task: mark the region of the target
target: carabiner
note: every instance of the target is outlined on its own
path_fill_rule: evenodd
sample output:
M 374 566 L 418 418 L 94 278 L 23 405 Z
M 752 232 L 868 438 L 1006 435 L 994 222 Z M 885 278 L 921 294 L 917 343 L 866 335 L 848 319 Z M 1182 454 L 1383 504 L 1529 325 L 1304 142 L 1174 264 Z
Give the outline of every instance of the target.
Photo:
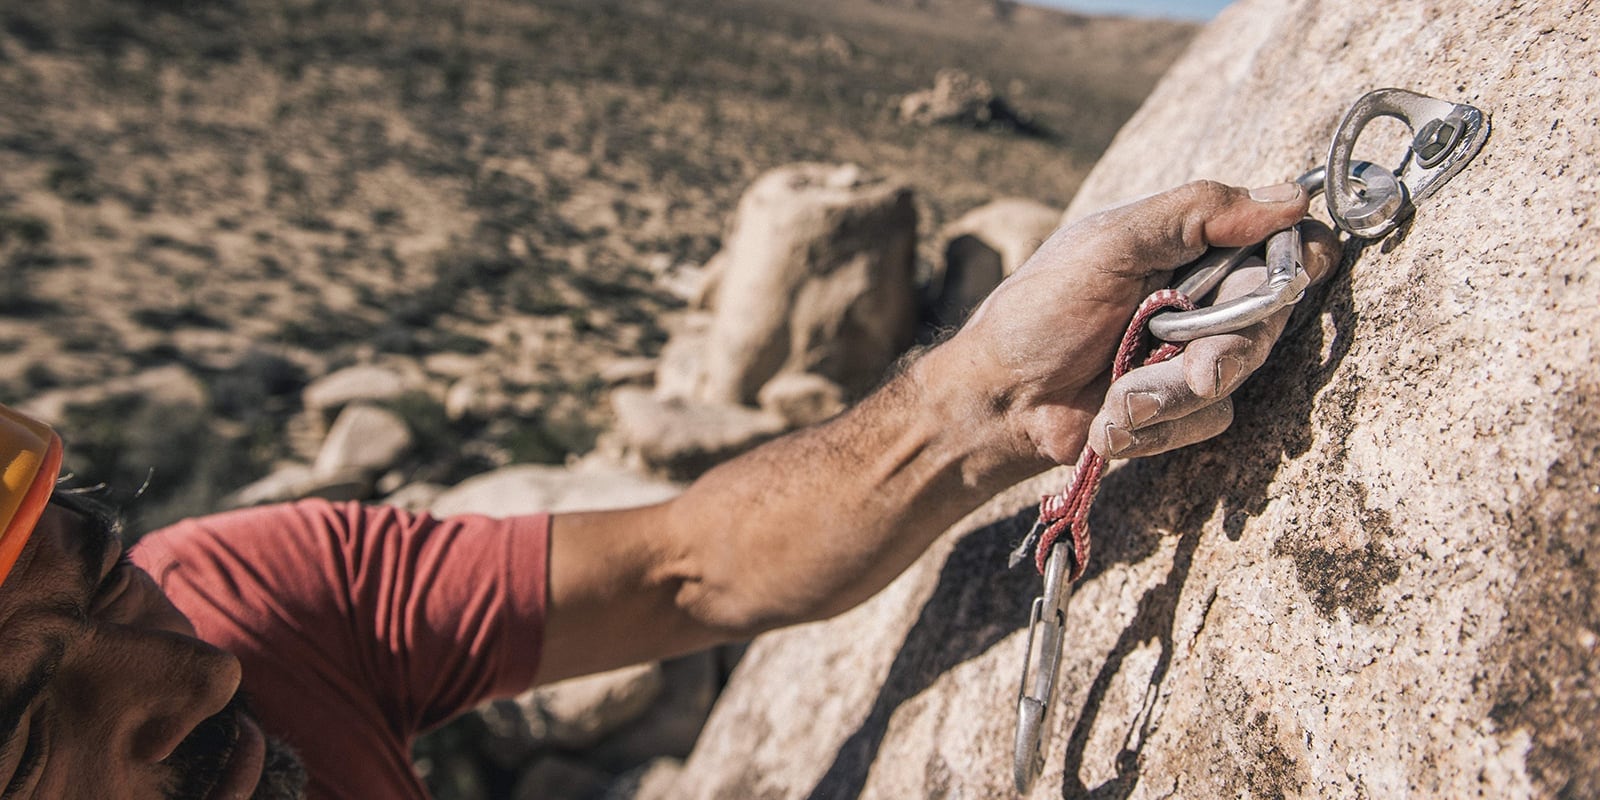
M 1167 311 L 1151 317 L 1148 327 L 1154 335 L 1165 341 L 1178 342 L 1239 330 L 1262 321 L 1281 309 L 1298 301 L 1310 283 L 1310 276 L 1303 268 L 1301 230 L 1296 225 L 1270 236 L 1267 245 L 1268 277 L 1260 286 L 1248 294 L 1218 304 L 1189 311 Z M 1212 292 L 1231 272 L 1239 267 L 1258 248 L 1218 248 L 1201 257 L 1176 288 L 1192 300 L 1199 301 Z M 1295 180 L 1313 197 L 1324 190 L 1325 169 L 1319 167 L 1305 173 Z M 1364 162 L 1358 162 L 1357 169 L 1372 167 Z
M 1043 592 L 1032 604 L 1024 663 L 1018 694 L 1018 717 L 1014 753 L 1014 780 L 1018 792 L 1025 793 L 1043 768 L 1045 741 L 1047 737 L 1046 720 L 1051 706 L 1061 659 L 1066 617 L 1066 602 L 1070 592 L 1069 568 L 1073 559 L 1071 537 L 1063 537 L 1054 544 L 1046 564 Z

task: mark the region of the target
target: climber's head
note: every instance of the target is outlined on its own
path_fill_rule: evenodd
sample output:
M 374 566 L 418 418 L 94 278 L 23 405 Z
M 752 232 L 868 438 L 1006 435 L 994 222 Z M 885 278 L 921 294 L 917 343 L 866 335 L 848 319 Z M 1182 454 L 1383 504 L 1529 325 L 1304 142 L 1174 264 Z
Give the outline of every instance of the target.
M 0 405 L 0 793 L 6 798 L 193 798 L 246 796 L 259 782 L 265 757 L 264 736 L 235 698 L 242 674 L 238 659 L 200 640 L 189 620 L 172 605 L 153 579 L 125 558 L 116 517 L 82 494 L 56 490 L 62 455 L 62 441 L 48 425 Z

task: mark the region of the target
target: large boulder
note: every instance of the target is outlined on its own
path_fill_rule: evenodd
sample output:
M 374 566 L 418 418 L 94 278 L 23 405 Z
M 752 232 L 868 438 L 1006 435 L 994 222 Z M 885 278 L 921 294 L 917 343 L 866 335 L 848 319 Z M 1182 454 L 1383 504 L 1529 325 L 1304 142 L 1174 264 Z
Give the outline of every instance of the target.
M 916 334 L 913 271 L 916 217 L 910 190 L 897 182 L 871 178 L 853 165 L 796 164 L 775 169 L 761 176 L 742 196 L 725 248 L 715 258 L 718 273 L 712 300 L 715 312 L 697 382 L 696 399 L 729 404 L 753 404 L 762 385 L 781 371 L 813 372 L 857 395 L 874 385 Z
M 1595 344 L 1600 214 L 1600 100 L 1591 74 L 1600 52 L 1589 18 L 1562 4 L 1436 0 L 1429 2 L 1246 0 L 1221 13 L 1118 137 L 1068 210 L 1070 219 L 1198 176 L 1257 186 L 1290 178 L 1324 158 L 1333 128 L 1357 95 L 1395 84 L 1487 109 L 1496 127 L 1484 151 L 1401 231 L 1372 246 L 1349 246 L 1344 270 L 1304 300 L 1300 324 L 1237 399 L 1233 430 L 1212 442 L 1112 470 L 1096 504 L 1094 561 L 1069 602 L 1067 637 L 1041 774 L 1028 797 L 1600 797 L 1600 515 L 1600 375 Z M 1014 797 L 1010 764 L 1026 619 L 1037 576 L 1005 567 L 1005 553 L 1030 521 L 1029 504 L 1067 479 L 1061 469 L 1005 493 L 950 532 L 880 596 L 840 618 L 759 638 L 739 667 L 679 780 L 653 797 Z M 1365 147 L 1396 155 L 1405 148 L 1394 126 L 1374 126 Z

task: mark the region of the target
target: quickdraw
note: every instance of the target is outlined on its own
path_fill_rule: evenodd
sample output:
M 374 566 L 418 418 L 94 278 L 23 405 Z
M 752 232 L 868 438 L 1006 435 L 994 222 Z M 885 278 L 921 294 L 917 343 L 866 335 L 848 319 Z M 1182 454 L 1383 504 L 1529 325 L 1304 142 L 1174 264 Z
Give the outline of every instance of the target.
M 1489 134 L 1489 117 L 1478 109 L 1394 88 L 1373 91 L 1356 100 L 1334 134 L 1326 166 L 1312 169 L 1296 179 L 1312 196 L 1326 189 L 1329 216 L 1340 229 L 1358 238 L 1377 239 L 1389 234 L 1414 212 L 1416 204 L 1432 196 L 1480 151 Z M 1031 555 L 1045 585 L 1030 609 L 1025 657 L 1019 690 L 1013 769 L 1017 791 L 1026 793 L 1042 769 L 1050 729 L 1047 725 L 1066 636 L 1066 607 L 1072 585 L 1086 570 L 1090 547 L 1088 514 L 1107 462 L 1086 445 L 1067 489 L 1041 499 L 1039 519 L 1010 558 L 1013 567 Z M 1216 249 L 1198 259 L 1175 288 L 1157 291 L 1140 306 L 1123 338 L 1113 365 L 1113 381 L 1127 371 L 1145 347 L 1146 329 L 1163 342 L 1140 361 L 1145 365 L 1176 357 L 1187 341 L 1246 328 L 1299 301 L 1311 280 L 1303 267 L 1300 223 L 1270 237 L 1267 244 L 1268 275 L 1262 286 L 1242 297 L 1206 307 L 1195 307 L 1257 248 Z M 1413 132 L 1413 140 L 1397 170 L 1350 158 L 1356 141 L 1369 121 L 1383 116 L 1400 119 Z

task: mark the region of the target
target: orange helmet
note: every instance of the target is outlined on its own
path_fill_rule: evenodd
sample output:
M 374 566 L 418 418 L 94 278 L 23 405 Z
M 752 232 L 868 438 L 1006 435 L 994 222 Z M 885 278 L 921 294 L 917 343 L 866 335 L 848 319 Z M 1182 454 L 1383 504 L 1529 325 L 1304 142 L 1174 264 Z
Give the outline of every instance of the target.
M 61 463 L 63 450 L 61 440 L 49 426 L 4 405 L 0 405 L 0 584 L 6 580 L 30 538 L 54 489 Z

